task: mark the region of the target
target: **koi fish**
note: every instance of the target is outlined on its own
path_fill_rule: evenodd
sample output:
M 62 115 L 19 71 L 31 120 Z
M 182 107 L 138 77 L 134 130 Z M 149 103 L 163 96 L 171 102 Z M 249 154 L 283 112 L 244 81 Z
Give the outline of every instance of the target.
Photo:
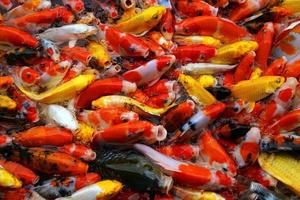
M 293 110 L 280 117 L 272 124 L 268 127 L 266 131 L 270 131 L 268 132 L 273 133 L 277 134 L 280 133 L 285 133 L 293 130 L 299 127 L 299 118 L 300 110 Z
M 237 83 L 243 80 L 247 80 L 249 79 L 252 72 L 252 66 L 254 62 L 255 56 L 256 58 L 256 53 L 253 51 L 251 51 L 245 55 L 241 60 L 239 64 L 238 64 L 234 73 L 234 79 L 235 83 Z
M 254 127 L 252 127 L 247 133 L 244 140 L 238 145 L 235 148 L 232 153 L 232 155 L 236 161 L 236 164 L 241 168 L 252 164 L 257 160 L 259 153 L 259 143 L 261 138 L 260 131 L 258 128 Z
M 242 57 L 248 53 L 252 51 L 255 51 L 258 47 L 258 43 L 254 41 L 242 41 L 244 40 L 240 41 L 223 46 L 218 49 L 217 48 L 217 52 L 216 56 L 211 59 L 210 62 L 218 64 L 233 64 L 237 63 L 238 59 Z
M 122 144 L 131 143 L 139 141 L 143 141 L 147 144 L 151 144 L 156 142 L 158 141 L 162 141 L 166 138 L 167 134 L 167 131 L 162 127 L 164 126 L 156 126 L 151 123 L 147 121 L 130 121 L 128 122 L 112 126 L 108 128 L 102 130 L 95 133 L 93 139 L 93 143 L 96 147 L 97 146 L 102 143 Z
M 86 174 L 89 166 L 81 161 L 73 157 L 68 154 L 48 149 L 42 148 L 33 148 L 23 149 L 17 148 L 12 150 L 11 154 L 9 156 L 10 159 L 16 162 L 19 162 L 32 169 L 33 170 L 41 172 L 47 174 L 59 174 L 64 176 L 73 175 L 77 175 Z M 23 156 L 25 153 L 26 157 Z
M 124 79 L 128 81 L 136 83 L 139 87 L 139 85 L 152 84 L 156 83 L 163 74 L 168 70 L 169 70 L 175 61 L 175 56 L 171 55 L 166 55 L 164 56 L 158 57 L 135 69 L 128 71 L 123 74 Z
M 271 2 L 268 0 L 260 0 L 258 1 L 252 0 L 248 1 L 243 2 L 245 3 L 239 4 L 234 8 L 231 11 L 229 17 L 229 19 L 235 22 L 237 22 L 252 14 L 268 5 Z
M 244 29 L 240 27 L 233 22 L 227 19 L 225 19 L 213 16 L 197 16 L 199 17 L 194 17 L 188 18 L 175 25 L 175 33 L 177 34 L 184 35 L 188 35 L 188 36 L 192 35 L 211 36 L 227 43 L 230 43 L 242 40 L 243 39 L 251 37 L 249 33 Z
M 74 17 L 72 13 L 66 8 L 61 6 L 51 9 L 46 9 L 29 14 L 24 15 L 26 16 L 21 16 L 17 18 L 11 19 L 7 22 L 8 24 L 20 29 L 26 31 L 33 33 L 37 32 L 42 29 L 44 28 L 48 28 L 58 19 L 59 19 L 66 24 L 70 24 L 73 21 Z
M 72 196 L 66 197 L 61 197 L 56 199 L 59 200 L 66 200 L 71 199 L 75 200 L 88 199 L 105 199 L 110 198 L 114 196 L 121 190 L 123 186 L 122 183 L 119 182 L 115 180 L 104 180 L 82 188 L 71 195 Z
M 284 153 L 278 154 L 273 154 L 263 153 L 259 155 L 258 161 L 263 170 L 264 170 L 285 184 L 291 189 L 297 193 L 298 195 L 299 193 L 299 183 L 297 182 L 298 178 L 298 173 L 294 173 L 299 169 L 300 165 L 298 160 L 293 156 L 289 154 Z
M 95 35 L 97 32 L 97 28 L 93 26 L 91 26 L 84 24 L 71 24 L 69 25 L 65 25 L 60 27 L 54 28 L 50 28 L 43 32 L 39 34 L 38 35 L 39 38 L 50 40 L 58 44 L 64 43 L 65 42 L 74 41 L 79 39 L 83 39 L 91 35 Z
M 169 93 L 177 94 L 179 91 L 179 86 L 177 82 L 175 81 L 170 81 L 166 79 L 162 79 L 158 81 L 158 82 L 151 86 L 149 86 L 142 91 L 146 94 L 146 95 L 150 97 L 155 96 L 162 94 Z
M 147 34 L 149 38 L 162 47 L 163 49 L 168 50 L 172 49 L 174 46 L 173 42 L 169 40 L 167 40 L 160 32 L 154 31 L 152 31 Z
M 259 45 L 256 52 L 256 59 L 255 59 L 258 65 L 261 69 L 265 69 L 267 64 L 268 57 L 269 57 L 273 41 L 275 32 L 273 23 L 269 22 L 271 23 L 266 23 L 262 28 L 259 33 L 255 36 L 257 41 Z
M 13 137 L 14 142 L 21 144 L 22 146 L 29 147 L 34 147 L 46 145 L 58 146 L 62 146 L 71 142 L 72 142 L 73 138 L 73 134 L 69 131 L 65 129 L 62 129 L 55 127 L 37 126 L 22 132 L 21 132 L 14 134 L 14 139 Z
M 194 112 L 195 104 L 193 101 L 189 100 L 187 100 L 187 101 L 180 104 L 176 107 L 168 111 L 161 121 L 164 126 L 168 131 L 173 132 L 175 131 L 179 128 L 192 116 Z
M 76 131 L 79 127 L 78 123 L 73 113 L 69 110 L 62 106 L 53 104 L 45 107 L 45 113 L 48 123 L 51 122 L 72 131 Z
M 126 186 L 140 192 L 154 192 L 159 191 L 168 192 L 171 190 L 173 183 L 173 179 L 170 177 L 163 174 L 151 161 L 135 151 L 129 150 L 123 151 L 116 149 L 103 149 L 100 151 L 98 151 L 97 156 L 96 170 L 100 172 L 101 174 L 105 174 L 107 178 L 112 179 L 116 179 L 122 182 Z M 132 179 L 133 175 L 136 178 Z M 143 184 L 140 184 L 142 180 Z
M 188 121 L 179 128 L 179 129 L 171 139 L 170 142 L 174 141 L 174 139 L 177 139 L 188 136 L 192 134 L 195 134 L 195 132 L 199 131 L 199 132 L 218 117 L 225 109 L 226 105 L 222 103 L 217 103 L 205 107 L 203 110 L 199 110 L 194 114 L 192 115 Z
M 96 129 L 99 130 L 115 125 L 130 121 L 138 120 L 139 116 L 135 113 L 124 108 L 110 107 L 106 108 L 101 108 L 94 111 L 90 111 L 86 110 L 80 113 L 79 117 L 78 115 L 79 120 L 84 122 Z
M 9 44 L 7 45 L 14 46 L 28 46 L 33 48 L 37 47 L 39 43 L 37 39 L 28 33 L 16 28 L 2 25 L 0 27 L 0 43 Z
M 190 76 L 182 74 L 179 77 L 178 81 L 182 84 L 191 98 L 192 98 L 197 102 L 203 105 L 210 105 L 215 103 L 216 101 L 215 97 L 211 94 L 204 88 L 194 79 Z
M 192 1 L 186 0 L 181 0 L 177 1 L 173 0 L 175 7 L 181 17 L 187 17 L 206 16 L 216 16 L 218 12 L 218 8 L 216 8 L 207 3 L 203 1 L 191 0 Z
M 35 67 L 40 74 L 39 85 L 44 88 L 46 89 L 50 89 L 55 87 L 56 86 L 61 83 L 71 67 L 72 63 L 70 59 L 66 58 L 63 56 L 61 56 L 61 61 L 57 63 L 54 63 L 53 60 L 47 59 L 43 59 L 36 64 Z
M 225 172 L 229 172 L 233 177 L 237 174 L 237 170 L 234 162 L 230 157 L 225 150 L 212 135 L 213 134 L 209 131 L 205 131 L 199 138 L 198 143 L 200 159 L 203 162 L 209 163 L 209 165 L 213 168 L 217 169 L 222 170 Z
M 204 45 L 189 45 L 187 46 L 180 46 L 174 49 L 172 52 L 176 57 L 177 60 L 181 62 L 199 62 L 206 61 L 215 56 L 217 52 L 215 48 L 213 47 L 208 46 Z
M 199 155 L 199 151 L 200 151 L 199 147 L 195 145 L 185 144 L 173 144 L 171 145 L 157 147 L 156 150 L 163 154 L 178 160 L 192 161 L 197 159 Z
M 220 188 L 232 185 L 234 181 L 230 176 L 228 176 L 220 171 L 215 171 L 202 166 L 187 163 L 175 160 L 160 153 L 156 151 L 150 147 L 139 143 L 133 145 L 136 150 L 137 150 L 146 156 L 157 165 L 162 168 L 165 172 L 173 178 L 180 183 L 185 185 L 192 186 L 200 188 Z M 215 179 L 211 177 L 218 177 Z
M 238 66 L 236 65 L 228 65 L 220 64 L 202 63 L 190 63 L 188 64 L 183 66 L 180 68 L 184 71 L 183 72 L 189 75 L 199 76 L 200 75 L 207 74 L 211 74 L 220 73 L 232 70 L 236 68 Z
M 167 8 L 165 13 L 163 15 L 160 22 L 160 31 L 166 40 L 171 40 L 173 36 L 174 32 L 175 19 L 170 9 Z
M 13 88 L 9 89 L 9 93 L 10 93 L 17 104 L 16 109 L 21 118 L 25 118 L 27 120 L 32 123 L 36 122 L 40 120 L 39 115 L 39 111 L 38 111 L 36 102 L 33 101 L 26 96 L 18 90 L 16 88 Z
M 98 24 L 98 32 L 97 36 L 101 39 L 104 39 L 113 50 L 114 51 L 122 56 L 142 57 L 146 58 L 149 54 L 149 48 L 146 43 L 144 43 L 142 39 L 128 33 L 122 32 L 112 27 L 107 26 L 103 24 Z
M 265 76 L 252 80 L 247 80 L 241 81 L 233 86 L 231 91 L 234 98 L 240 98 L 247 101 L 253 102 L 258 101 L 270 95 L 271 94 L 284 83 L 284 77 L 278 76 Z M 252 90 L 249 88 L 256 88 L 256 90 Z
M 92 106 L 98 108 L 118 107 L 128 107 L 134 111 L 140 114 L 145 115 L 145 113 L 149 115 L 160 116 L 176 105 L 175 103 L 163 108 L 156 108 L 150 107 L 139 102 L 131 98 L 123 96 L 116 95 L 112 95 L 110 96 L 105 96 L 98 99 L 92 102 Z M 136 108 L 132 108 L 133 105 Z
M 34 184 L 38 182 L 39 178 L 33 171 L 15 162 L 4 160 L 0 160 L 0 166 L 1 166 L 10 173 L 16 177 L 25 184 Z
M 70 154 L 71 155 L 79 159 L 81 159 L 88 162 L 96 159 L 96 153 L 91 149 L 84 145 L 72 143 L 73 144 L 68 144 L 63 146 L 59 148 L 59 151 Z
M 10 10 L 4 14 L 4 18 L 7 20 L 13 19 L 16 18 L 30 14 L 39 10 L 40 9 L 47 9 L 51 7 L 51 1 L 45 0 L 29 0 L 18 6 Z
M 39 193 L 43 197 L 48 199 L 52 199 L 69 195 L 84 187 L 95 183 L 99 181 L 100 181 L 100 176 L 96 173 L 88 173 L 84 175 L 72 176 L 61 178 L 53 178 L 42 182 L 38 185 L 34 187 L 33 186 L 33 190 Z
M 59 62 L 60 58 L 60 52 L 58 48 L 55 43 L 52 42 L 52 41 L 44 39 L 41 39 L 41 44 L 43 48 L 44 54 L 48 56 L 55 62 Z
M 299 149 L 300 147 L 300 138 L 298 135 L 292 134 L 281 134 L 270 137 L 266 137 L 261 140 L 260 147 L 261 151 L 265 152 L 269 152 L 288 151 L 294 151 Z
M 18 67 L 13 69 L 14 73 L 13 77 L 15 78 L 25 86 L 31 86 L 35 85 L 39 82 L 40 76 L 39 72 L 29 67 L 22 67 L 20 68 Z
M 31 99 L 38 102 L 51 104 L 52 103 L 62 102 L 66 100 L 69 100 L 73 98 L 77 95 L 79 91 L 83 90 L 86 87 L 94 80 L 95 76 L 93 75 L 81 75 L 69 81 L 47 91 L 39 94 L 33 93 L 27 90 L 22 86 L 16 82 L 17 87 L 27 96 Z
M 175 35 L 174 38 L 175 42 L 179 44 L 180 45 L 195 45 L 202 44 L 204 45 L 216 47 L 216 48 L 221 46 L 221 41 L 212 37 L 208 36 L 196 36 L 198 35 L 193 36 L 189 36 Z
M 166 10 L 167 9 L 163 6 L 154 6 L 144 10 L 140 13 L 127 20 L 116 25 L 114 27 L 119 30 L 124 32 L 129 33 L 136 35 L 143 35 L 148 32 L 151 28 L 155 27 L 160 21 L 162 17 Z
M 136 84 L 134 83 L 129 82 L 125 80 L 121 80 L 120 78 L 106 78 L 108 79 L 104 79 L 98 80 L 89 85 L 86 89 L 81 92 L 77 98 L 75 106 L 77 108 L 84 108 L 90 105 L 91 102 L 102 96 L 120 93 L 122 93 L 122 92 L 126 94 L 133 92 L 136 90 Z
M 186 187 L 174 186 L 173 189 L 176 197 L 184 199 L 189 199 L 193 200 L 200 199 L 219 200 L 226 200 L 222 196 L 214 192 L 210 192 L 196 189 L 194 189 Z

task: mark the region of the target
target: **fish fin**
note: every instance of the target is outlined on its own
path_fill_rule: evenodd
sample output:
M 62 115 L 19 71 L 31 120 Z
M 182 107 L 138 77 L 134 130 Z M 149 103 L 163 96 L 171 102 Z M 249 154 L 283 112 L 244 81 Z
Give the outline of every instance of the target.
M 75 47 L 77 40 L 70 40 L 68 45 L 70 48 Z
M 245 109 L 247 113 L 249 113 L 253 111 L 255 107 L 255 102 L 247 102 L 246 106 L 245 104 Z

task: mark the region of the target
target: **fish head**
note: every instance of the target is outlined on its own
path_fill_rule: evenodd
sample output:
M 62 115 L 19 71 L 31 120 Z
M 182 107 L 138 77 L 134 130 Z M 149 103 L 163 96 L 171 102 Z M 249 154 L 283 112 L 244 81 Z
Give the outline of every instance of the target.
M 281 76 L 277 76 L 275 77 L 270 81 L 270 85 L 272 89 L 276 90 L 278 88 L 285 82 L 285 78 Z

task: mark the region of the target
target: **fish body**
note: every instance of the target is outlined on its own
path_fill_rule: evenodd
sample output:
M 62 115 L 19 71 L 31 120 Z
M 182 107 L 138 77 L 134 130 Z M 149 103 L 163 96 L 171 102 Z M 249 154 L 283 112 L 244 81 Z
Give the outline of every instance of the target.
M 298 159 L 297 159 L 293 156 L 286 153 L 272 154 L 267 153 L 263 153 L 259 155 L 258 161 L 263 170 L 264 170 L 285 184 L 294 191 L 298 194 L 299 194 L 300 190 L 300 186 L 298 181 L 296 180 L 299 180 L 297 171 L 299 170 L 300 164 Z
M 266 97 L 275 92 L 275 90 L 279 88 L 284 82 L 284 77 L 278 76 L 265 76 L 252 80 L 247 80 L 241 81 L 233 86 L 231 91 L 233 97 L 242 99 L 248 101 L 253 102 L 258 101 Z M 256 88 L 255 90 L 252 88 Z
M 114 180 L 104 180 L 85 187 L 77 191 L 70 196 L 68 197 L 62 197 L 55 199 L 58 200 L 70 200 L 68 199 L 77 200 L 88 199 L 92 200 L 103 199 L 103 200 L 108 199 L 114 196 L 121 190 L 123 186 L 122 183 L 119 182 Z
M 166 9 L 164 6 L 155 6 L 148 8 L 143 11 L 140 13 L 132 17 L 132 18 L 128 20 L 115 25 L 115 28 L 121 31 L 137 35 L 141 35 L 144 34 L 159 23 Z
M 162 190 L 163 191 L 168 191 L 171 189 L 173 181 L 171 178 L 165 175 L 149 160 L 143 156 L 132 150 L 126 151 L 115 150 L 103 150 L 97 153 L 98 156 L 97 161 L 96 170 L 100 170 L 101 174 L 105 175 L 104 178 L 111 178 L 109 179 L 117 178 L 125 185 L 139 192 L 154 191 Z M 139 183 L 143 182 L 143 184 Z
M 97 27 L 91 26 L 84 24 L 69 24 L 71 25 L 67 25 L 60 27 L 47 29 L 47 30 L 37 35 L 41 38 L 45 39 L 50 40 L 58 44 L 65 42 L 67 42 L 73 40 L 83 39 L 91 35 L 95 35 L 97 31 Z
M 244 29 L 233 22 L 227 19 L 222 18 L 213 16 L 199 16 L 197 17 L 191 17 L 181 21 L 181 22 L 175 25 L 175 32 L 176 34 L 185 35 L 189 36 L 192 35 L 211 36 L 227 43 L 230 43 L 238 41 L 244 38 L 248 38 L 251 37 L 249 33 Z
M 176 60 L 174 55 L 165 55 L 156 58 L 137 68 L 126 72 L 123 75 L 124 79 L 128 81 L 136 83 L 138 85 L 152 84 L 156 83 L 163 74 L 168 70 L 169 70 L 175 61 Z
M 237 63 L 238 59 L 239 59 L 248 53 L 252 51 L 255 51 L 258 47 L 258 43 L 254 41 L 243 41 L 243 40 L 231 44 L 225 45 L 217 49 L 217 53 L 215 57 L 214 57 L 210 60 L 212 63 L 221 64 L 233 64 Z
M 197 76 L 207 74 L 211 74 L 220 73 L 228 71 L 235 69 L 237 65 L 229 65 L 221 64 L 203 63 L 190 63 L 181 67 L 184 73 L 191 75 Z
M 48 104 L 62 102 L 66 100 L 69 100 L 73 98 L 77 95 L 79 91 L 83 90 L 86 87 L 94 80 L 95 76 L 93 75 L 79 75 L 73 79 L 55 88 L 53 88 L 45 92 L 38 94 L 30 92 L 20 85 L 16 83 L 19 89 L 27 96 L 31 99 L 35 101 Z
M 123 96 L 115 95 L 110 95 L 112 96 L 108 96 L 102 97 L 92 102 L 92 106 L 96 107 L 97 108 L 102 108 L 114 106 L 119 107 L 133 106 L 136 107 L 146 113 L 151 115 L 158 116 L 162 115 L 163 114 L 176 105 L 177 104 L 172 104 L 166 107 L 162 108 L 156 108 L 150 107 L 139 102 L 131 98 Z M 140 113 L 138 110 L 136 112 Z
M 66 129 L 62 129 L 57 127 L 39 126 L 35 126 L 25 131 L 17 133 L 14 136 L 14 142 L 17 143 L 21 144 L 22 146 L 31 147 L 41 146 L 46 145 L 61 146 L 68 143 L 72 142 L 73 138 L 73 134 L 69 131 Z
M 33 186 L 33 190 L 40 194 L 42 196 L 47 199 L 53 199 L 70 195 L 80 189 L 84 187 L 95 183 L 99 181 L 100 181 L 100 176 L 96 173 L 88 173 L 84 175 L 72 176 L 71 176 L 60 178 L 54 178 L 42 181 L 41 183 L 34 187 Z
M 49 121 L 52 121 L 58 125 L 72 131 L 76 131 L 79 127 L 78 123 L 74 115 L 71 111 L 70 111 L 64 107 L 59 105 L 51 104 L 53 105 L 46 106 L 46 114 Z
M 179 81 L 184 87 L 190 96 L 199 103 L 203 105 L 210 105 L 216 102 L 216 101 L 215 97 L 211 94 L 204 88 L 200 85 L 200 83 L 190 76 L 182 74 L 181 74 L 178 79 Z

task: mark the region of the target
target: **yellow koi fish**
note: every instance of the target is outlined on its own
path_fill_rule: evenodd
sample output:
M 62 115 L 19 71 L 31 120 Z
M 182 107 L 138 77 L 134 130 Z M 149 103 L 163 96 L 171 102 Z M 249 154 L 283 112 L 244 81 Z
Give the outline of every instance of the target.
M 105 96 L 98 99 L 92 102 L 92 106 L 98 108 L 102 108 L 115 106 L 120 107 L 127 107 L 138 113 L 143 114 L 139 110 L 135 110 L 135 108 L 137 108 L 148 114 L 152 115 L 159 116 L 163 114 L 173 107 L 177 105 L 174 103 L 166 107 L 162 108 L 156 108 L 150 107 L 135 100 L 131 98 L 124 96 L 116 95 L 112 95 L 110 96 Z
M 296 13 L 300 12 L 300 1 L 298 0 L 283 0 L 283 1 L 280 7 L 282 7 L 286 9 L 292 13 Z
M 87 47 L 88 51 L 92 54 L 93 58 L 94 56 L 97 60 L 99 65 L 103 67 L 108 67 L 112 64 L 110 55 L 108 53 L 104 46 L 96 42 L 90 42 L 88 46 Z
M 17 104 L 16 103 L 14 100 L 9 97 L 8 96 L 0 95 L 0 108 L 4 108 L 10 110 L 11 110 L 15 109 Z
M 175 196 L 183 200 L 226 200 L 222 196 L 216 193 L 207 191 L 194 189 L 190 188 L 175 186 L 174 185 L 173 189 Z
M 258 79 L 260 76 L 261 78 L 261 76 L 263 72 L 259 67 L 256 67 L 253 71 L 250 76 L 250 80 Z
M 217 100 L 216 100 L 214 96 L 210 93 L 196 80 L 190 76 L 182 74 L 180 74 L 178 81 L 182 84 L 189 95 L 192 98 L 199 103 L 203 105 L 210 105 L 216 103 Z
M 217 55 L 210 60 L 212 63 L 221 64 L 233 64 L 237 63 L 238 59 L 239 59 L 251 51 L 255 51 L 258 47 L 258 43 L 254 41 L 239 41 L 234 43 L 223 46 L 217 50 Z
M 146 33 L 151 29 L 157 25 L 160 21 L 162 17 L 162 16 L 165 12 L 166 8 L 163 6 L 154 6 L 149 8 L 148 8 L 143 11 L 142 12 L 123 22 L 117 24 L 115 27 L 117 29 L 124 32 L 129 33 L 136 35 L 142 35 Z
M 13 175 L 6 170 L 1 166 L 0 167 L 0 185 L 1 187 L 14 188 L 21 188 L 22 186 L 22 182 L 19 180 Z
M 201 75 L 197 80 L 200 85 L 205 88 L 212 87 L 216 85 L 217 81 L 217 80 L 214 76 L 210 75 Z
M 300 167 L 300 160 L 297 158 L 289 154 L 285 153 L 279 153 L 273 154 L 263 153 L 259 155 L 258 161 L 263 170 L 264 170 L 268 173 L 282 182 L 288 186 L 299 195 L 300 195 L 300 173 L 299 175 Z
M 23 93 L 31 99 L 35 101 L 47 104 L 57 103 L 72 99 L 73 98 L 82 90 L 88 86 L 95 79 L 95 75 L 79 75 L 73 79 L 58 86 L 42 93 L 38 94 L 36 94 L 26 90 L 20 83 L 16 82 L 15 83 L 17 86 L 21 91 Z
M 89 145 L 91 143 L 93 136 L 93 135 L 95 131 L 93 128 L 85 123 L 81 122 L 79 122 L 79 128 L 78 132 L 75 133 L 75 140 L 80 143 L 87 145 Z
M 245 101 L 254 102 L 258 101 L 266 97 L 275 92 L 275 90 L 279 88 L 284 82 L 286 78 L 279 76 L 263 76 L 256 79 L 251 80 L 247 80 L 241 81 L 233 86 L 231 91 L 233 97 L 245 100 Z

